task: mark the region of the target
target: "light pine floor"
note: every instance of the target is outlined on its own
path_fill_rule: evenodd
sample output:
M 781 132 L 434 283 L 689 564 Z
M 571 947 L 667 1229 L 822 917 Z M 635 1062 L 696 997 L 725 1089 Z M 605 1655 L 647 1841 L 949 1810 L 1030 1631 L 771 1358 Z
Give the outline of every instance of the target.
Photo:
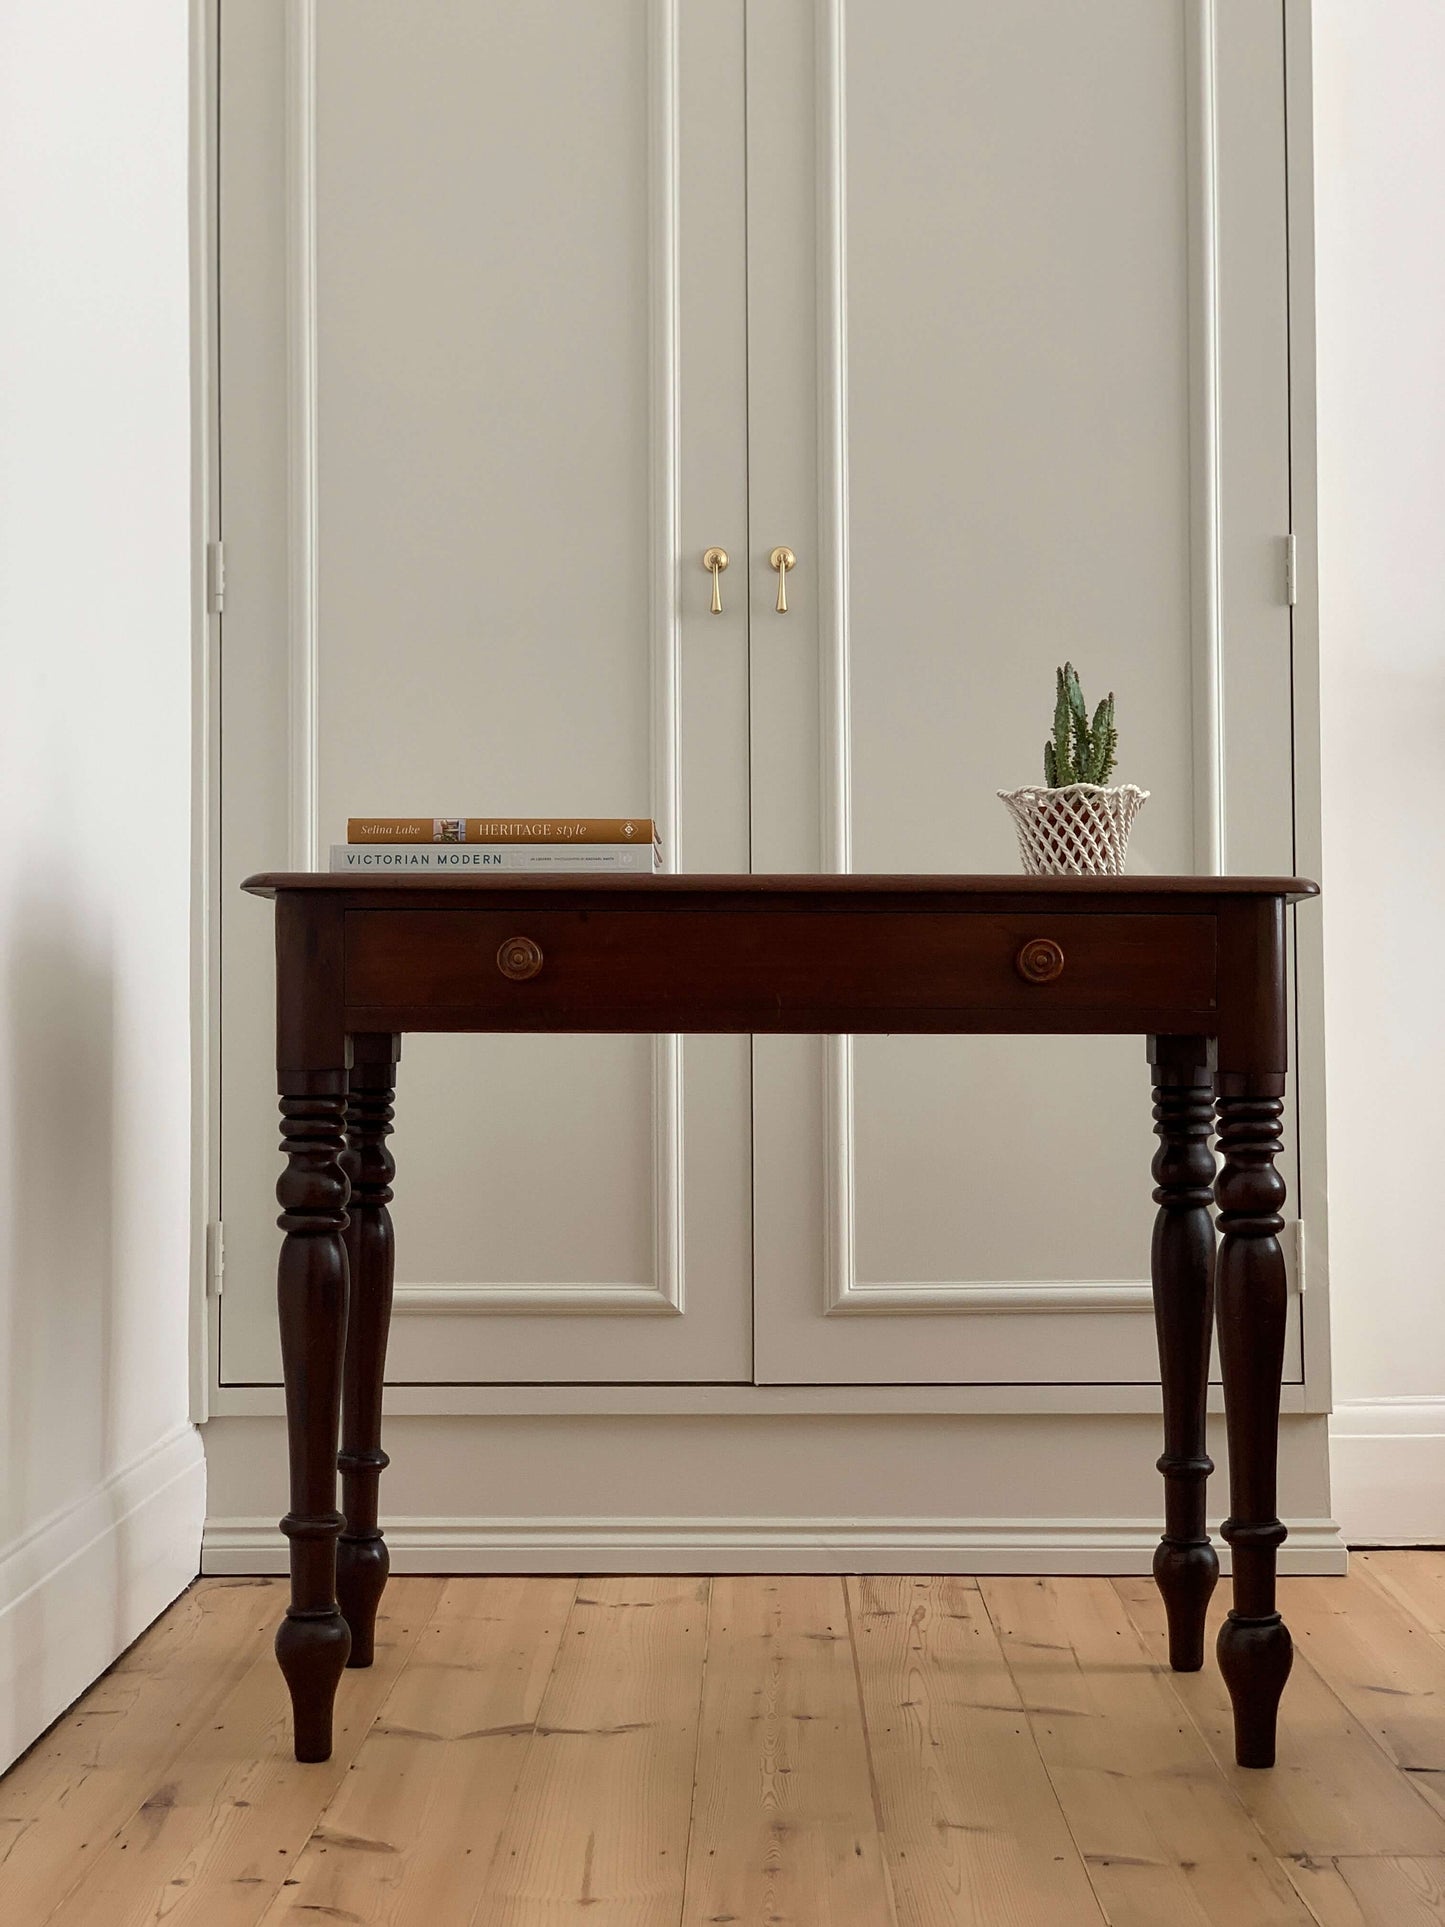
M 202 1580 L 0 1782 L 0 1919 L 7 1927 L 389 1922 L 431 1927 L 793 1927 L 1089 1927 L 1412 1927 L 1445 1920 L 1445 1553 L 1357 1556 L 1349 1579 L 1286 1581 L 1283 1603 L 1298 1645 L 1277 1769 L 1249 1774 L 1230 1765 L 1228 1707 L 1215 1669 L 1180 1678 L 1164 1670 L 1162 1614 L 1147 1580 L 998 1578 L 404 1578 L 388 1589 L 375 1669 L 344 1677 L 334 1760 L 301 1768 L 289 1757 L 285 1694 L 270 1652 L 280 1581 Z

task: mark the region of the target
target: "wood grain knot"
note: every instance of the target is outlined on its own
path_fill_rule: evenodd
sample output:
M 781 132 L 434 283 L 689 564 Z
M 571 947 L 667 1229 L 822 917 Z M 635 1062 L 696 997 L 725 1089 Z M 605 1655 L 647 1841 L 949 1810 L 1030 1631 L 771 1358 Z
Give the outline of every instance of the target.
M 1028 941 L 1020 948 L 1015 961 L 1018 972 L 1028 982 L 1042 984 L 1054 981 L 1062 975 L 1065 961 L 1062 949 L 1054 939 L 1036 938 Z
M 526 937 L 514 937 L 503 942 L 497 953 L 498 968 L 504 976 L 515 981 L 523 981 L 532 978 L 540 972 L 543 962 L 543 952 L 536 942 Z

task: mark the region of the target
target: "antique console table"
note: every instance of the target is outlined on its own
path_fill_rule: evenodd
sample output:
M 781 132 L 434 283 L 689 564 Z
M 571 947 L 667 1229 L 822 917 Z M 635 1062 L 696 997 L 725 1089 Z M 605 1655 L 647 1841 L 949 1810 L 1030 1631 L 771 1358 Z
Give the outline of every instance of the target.
M 783 876 L 401 879 L 279 874 L 251 877 L 244 888 L 276 900 L 278 1075 L 284 1153 L 279 1305 L 289 1444 L 291 1602 L 275 1644 L 291 1694 L 297 1759 L 330 1756 L 333 1702 L 344 1667 L 371 1664 L 375 1615 L 389 1568 L 378 1516 L 383 1371 L 393 1278 L 388 1129 L 403 1032 L 1133 1032 L 1147 1036 L 1158 1140 L 1152 1269 L 1163 1391 L 1165 1530 L 1154 1561 L 1176 1670 L 1202 1666 L 1205 1611 L 1219 1571 L 1205 1523 L 1205 1422 L 1211 1319 L 1216 1295 L 1229 1451 L 1233 1608 L 1219 1634 L 1218 1659 L 1233 1702 L 1238 1762 L 1269 1767 L 1293 1647 L 1276 1607 L 1276 1463 L 1287 1288 L 1278 1236 L 1285 1187 L 1275 1168 L 1286 1083 L 1285 905 L 1318 892 L 1300 879 Z

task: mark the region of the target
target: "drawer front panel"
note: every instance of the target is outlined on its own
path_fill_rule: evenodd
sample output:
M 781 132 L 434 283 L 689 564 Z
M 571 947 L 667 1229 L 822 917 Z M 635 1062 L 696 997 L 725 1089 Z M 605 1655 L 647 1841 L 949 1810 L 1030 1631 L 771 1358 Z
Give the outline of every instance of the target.
M 346 998 L 349 1012 L 408 1014 L 404 1027 L 425 1027 L 426 1012 L 454 1028 L 543 1029 L 700 1029 L 769 1031 L 969 1028 L 953 1019 L 966 1012 L 986 1013 L 1003 1029 L 1150 1028 L 1152 1014 L 1212 1013 L 1215 997 L 1215 923 L 1209 915 L 1006 915 L 753 909 L 690 915 L 647 910 L 537 911 L 359 910 L 347 913 Z

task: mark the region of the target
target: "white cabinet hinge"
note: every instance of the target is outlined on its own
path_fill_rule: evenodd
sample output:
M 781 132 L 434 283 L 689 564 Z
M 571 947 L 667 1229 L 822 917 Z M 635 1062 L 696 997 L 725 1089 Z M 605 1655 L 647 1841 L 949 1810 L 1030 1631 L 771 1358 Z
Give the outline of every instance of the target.
M 206 605 L 208 613 L 217 614 L 224 611 L 225 583 L 225 556 L 223 542 L 211 541 L 206 546 Z
M 206 1243 L 207 1294 L 218 1298 L 222 1295 L 224 1282 L 224 1247 L 223 1224 L 219 1220 L 207 1225 Z
M 1306 1230 L 1304 1220 L 1295 1220 L 1295 1284 L 1298 1295 L 1303 1296 L 1306 1289 Z
M 1298 599 L 1298 568 L 1296 536 L 1292 531 L 1284 537 L 1285 551 L 1285 602 L 1290 607 L 1296 606 Z

